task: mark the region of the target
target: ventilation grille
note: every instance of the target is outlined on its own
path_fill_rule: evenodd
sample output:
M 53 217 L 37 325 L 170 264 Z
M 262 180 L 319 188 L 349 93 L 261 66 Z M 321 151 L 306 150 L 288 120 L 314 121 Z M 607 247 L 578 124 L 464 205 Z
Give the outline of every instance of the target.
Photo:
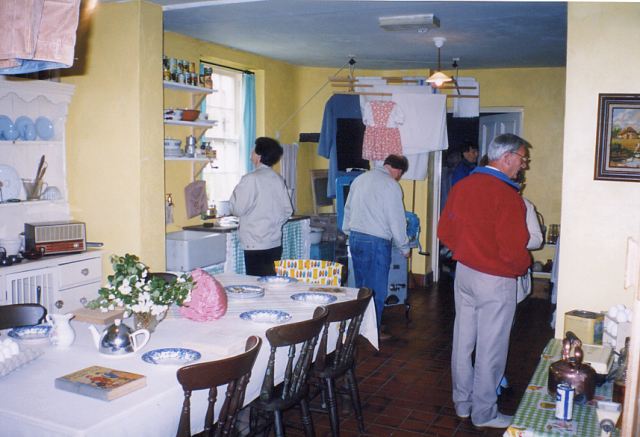
M 85 234 L 85 227 L 83 223 L 75 223 L 73 224 L 66 224 L 46 226 L 40 226 L 35 229 L 35 241 L 38 243 L 54 242 L 78 240 L 84 240 Z
M 52 310 L 52 301 L 56 288 L 55 275 L 53 269 L 43 269 L 36 272 L 27 272 L 7 275 L 7 304 L 34 303 L 39 303 L 45 307 L 50 313 Z

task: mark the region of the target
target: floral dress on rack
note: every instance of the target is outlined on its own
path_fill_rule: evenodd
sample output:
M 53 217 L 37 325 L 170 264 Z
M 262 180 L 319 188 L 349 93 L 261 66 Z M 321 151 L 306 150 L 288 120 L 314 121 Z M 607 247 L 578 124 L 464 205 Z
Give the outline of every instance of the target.
M 382 160 L 391 154 L 402 154 L 402 147 L 400 133 L 398 127 L 404 121 L 404 115 L 394 101 L 372 101 L 366 103 L 365 110 L 363 116 L 363 122 L 366 127 L 364 135 L 362 158 L 369 160 Z

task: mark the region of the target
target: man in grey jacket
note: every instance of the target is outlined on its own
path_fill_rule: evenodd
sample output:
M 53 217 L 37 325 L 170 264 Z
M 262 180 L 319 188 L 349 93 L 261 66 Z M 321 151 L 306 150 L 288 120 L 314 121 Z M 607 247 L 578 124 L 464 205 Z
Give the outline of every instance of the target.
M 251 155 L 251 159 L 255 167 L 254 171 L 243 176 L 234 190 L 230 200 L 232 214 L 239 218 L 239 227 L 238 234 L 241 246 L 244 250 L 245 270 L 248 275 L 266 276 L 275 274 L 274 261 L 280 260 L 282 252 L 282 227 L 294 212 L 286 186 L 282 177 L 270 168 L 277 163 L 283 154 L 283 149 L 276 140 L 265 137 L 261 137 L 255 140 L 255 148 Z
M 344 210 L 343 230 L 349 237 L 349 245 L 353 266 L 356 287 L 367 287 L 373 290 L 378 326 L 380 326 L 382 313 L 388 290 L 388 278 L 391 262 L 391 254 L 392 244 L 399 248 L 407 258 L 410 252 L 402 190 L 398 182 L 409 166 L 406 157 L 399 155 L 390 155 L 385 159 L 383 167 L 376 168 L 357 177 L 351 185 Z

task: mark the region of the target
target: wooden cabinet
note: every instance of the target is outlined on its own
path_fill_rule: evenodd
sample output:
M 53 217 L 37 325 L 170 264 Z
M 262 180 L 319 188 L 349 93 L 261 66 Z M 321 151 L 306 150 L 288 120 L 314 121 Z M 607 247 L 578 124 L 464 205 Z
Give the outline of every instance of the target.
M 49 312 L 58 313 L 67 313 L 83 306 L 87 301 L 95 299 L 98 295 L 98 290 L 101 286 L 102 274 L 102 250 L 91 250 L 86 252 L 68 255 L 48 256 L 39 260 L 31 261 L 26 260 L 21 263 L 0 269 L 0 305 L 20 303 L 41 303 Z

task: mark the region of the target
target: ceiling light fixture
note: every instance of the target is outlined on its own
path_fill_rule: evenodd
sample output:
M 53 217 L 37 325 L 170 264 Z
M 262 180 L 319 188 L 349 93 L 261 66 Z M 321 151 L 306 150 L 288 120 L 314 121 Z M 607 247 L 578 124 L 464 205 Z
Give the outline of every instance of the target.
M 434 37 L 433 40 L 435 45 L 437 49 L 437 68 L 436 72 L 431 75 L 427 80 L 433 87 L 437 88 L 441 87 L 444 83 L 452 81 L 452 78 L 448 76 L 440 71 L 441 67 L 440 56 L 440 50 L 447 38 L 441 37 Z
M 433 28 L 440 28 L 440 20 L 433 14 L 416 14 L 414 15 L 393 16 L 379 17 L 378 19 L 380 27 L 387 31 L 416 31 L 420 33 L 424 33 Z

